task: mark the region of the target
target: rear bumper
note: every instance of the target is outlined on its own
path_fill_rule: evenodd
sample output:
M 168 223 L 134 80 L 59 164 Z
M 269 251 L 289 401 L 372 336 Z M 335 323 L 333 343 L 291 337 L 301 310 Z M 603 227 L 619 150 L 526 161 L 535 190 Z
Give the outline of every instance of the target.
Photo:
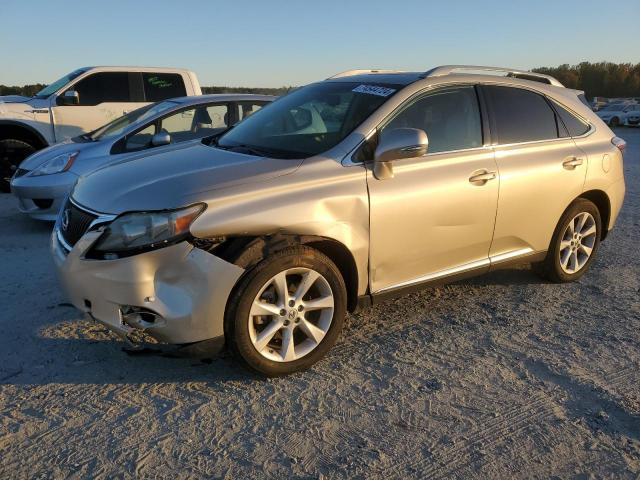
M 73 187 L 78 177 L 78 176 L 71 172 L 63 172 L 63 173 L 33 177 L 26 176 L 14 177 L 11 181 L 11 190 L 13 195 L 17 197 L 18 201 L 19 210 L 35 219 L 50 221 L 55 221 L 66 197 Z
M 611 209 L 608 230 L 611 230 L 614 226 L 623 203 L 626 189 L 624 178 L 622 178 L 612 184 L 605 190 L 610 202 Z
M 51 250 L 60 282 L 65 293 L 74 306 L 107 326 L 121 336 L 126 337 L 135 329 L 142 330 L 160 342 L 175 344 L 184 344 L 198 342 L 224 336 L 224 314 L 227 301 L 233 287 L 244 270 L 185 242 L 168 247 L 129 257 L 115 260 L 86 260 L 83 255 L 99 236 L 101 232 L 90 231 L 81 238 L 70 252 L 60 245 L 55 228 L 51 238 Z

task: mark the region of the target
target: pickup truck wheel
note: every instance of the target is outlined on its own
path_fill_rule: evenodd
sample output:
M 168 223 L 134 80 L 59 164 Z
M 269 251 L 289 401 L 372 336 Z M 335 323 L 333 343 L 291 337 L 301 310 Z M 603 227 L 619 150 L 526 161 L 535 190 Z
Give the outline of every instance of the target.
M 346 287 L 338 268 L 327 256 L 309 247 L 299 246 L 284 249 L 268 257 L 247 273 L 234 292 L 227 307 L 226 332 L 227 341 L 232 350 L 242 358 L 250 368 L 267 376 L 277 376 L 289 374 L 306 369 L 323 357 L 336 341 L 341 331 L 346 313 Z
M 580 278 L 586 271 L 596 255 L 599 246 L 601 234 L 601 217 L 598 209 L 591 201 L 580 198 L 571 204 L 562 216 L 557 226 L 545 260 L 536 268 L 537 272 L 547 279 L 557 283 L 571 282 Z
M 4 139 L 0 141 L 0 191 L 5 192 L 10 192 L 10 180 L 20 163 L 27 157 L 36 151 L 35 147 L 25 141 L 13 139 Z

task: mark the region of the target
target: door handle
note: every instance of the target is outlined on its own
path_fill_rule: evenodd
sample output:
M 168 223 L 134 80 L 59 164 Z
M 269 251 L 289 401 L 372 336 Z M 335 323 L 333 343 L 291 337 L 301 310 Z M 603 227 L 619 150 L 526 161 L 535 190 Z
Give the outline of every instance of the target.
M 568 170 L 572 170 L 576 168 L 578 166 L 583 164 L 583 159 L 579 157 L 569 157 L 568 159 L 564 160 L 562 164 L 564 168 Z
M 492 180 L 496 178 L 496 172 L 483 171 L 477 174 L 472 175 L 469 179 L 469 183 L 480 185 L 484 185 L 488 181 Z

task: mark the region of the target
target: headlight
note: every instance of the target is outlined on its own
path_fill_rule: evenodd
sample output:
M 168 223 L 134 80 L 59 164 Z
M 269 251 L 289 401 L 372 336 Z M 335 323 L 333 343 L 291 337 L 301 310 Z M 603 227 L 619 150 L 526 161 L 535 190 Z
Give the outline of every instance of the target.
M 57 173 L 68 170 L 73 164 L 79 153 L 78 150 L 74 152 L 66 153 L 58 155 L 49 160 L 44 162 L 30 173 L 30 176 L 37 176 Z
M 205 210 L 206 204 L 197 204 L 185 208 L 171 211 L 139 212 L 124 214 L 114 220 L 105 230 L 92 249 L 94 252 L 102 254 L 103 258 L 113 259 L 143 250 L 159 248 L 175 243 L 188 237 L 191 224 Z

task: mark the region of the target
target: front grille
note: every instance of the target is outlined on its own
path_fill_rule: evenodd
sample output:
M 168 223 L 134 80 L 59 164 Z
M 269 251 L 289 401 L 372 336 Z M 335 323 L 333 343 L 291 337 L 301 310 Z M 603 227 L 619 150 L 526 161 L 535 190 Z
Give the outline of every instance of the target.
M 86 232 L 89 228 L 91 223 L 98 217 L 79 208 L 68 200 L 67 200 L 61 214 L 59 225 L 59 229 L 62 236 L 69 246 L 73 247 L 76 243 Z

